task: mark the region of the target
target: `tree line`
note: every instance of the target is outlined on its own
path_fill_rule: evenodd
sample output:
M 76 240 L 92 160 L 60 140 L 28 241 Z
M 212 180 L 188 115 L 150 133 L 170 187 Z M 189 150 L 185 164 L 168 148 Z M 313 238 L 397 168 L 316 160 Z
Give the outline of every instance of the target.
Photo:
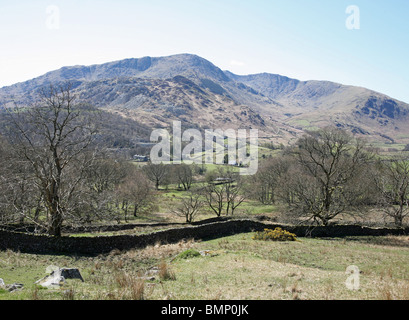
M 75 226 L 96 221 L 120 219 L 115 214 L 117 206 L 126 211 L 129 203 L 133 202 L 134 213 L 146 205 L 149 194 L 145 194 L 143 199 L 137 192 L 146 192 L 149 188 L 143 189 L 144 184 L 135 167 L 119 159 L 107 148 L 109 137 L 106 121 L 113 118 L 89 106 L 77 103 L 76 98 L 72 93 L 71 85 L 69 83 L 56 87 L 50 86 L 39 91 L 37 101 L 31 106 L 19 106 L 2 112 L 0 146 L 0 217 L 2 224 L 21 222 L 28 222 L 54 236 L 60 236 L 63 223 L 68 222 Z M 123 129 L 132 131 L 135 138 L 141 135 L 141 129 L 130 129 L 130 125 L 125 125 Z M 130 182 L 132 178 L 136 178 L 135 186 Z
M 251 196 L 265 204 L 274 204 L 278 202 L 286 204 L 286 209 L 289 215 L 323 225 L 327 225 L 341 214 L 354 214 L 359 213 L 364 215 L 374 210 L 392 219 L 396 226 L 401 227 L 409 212 L 409 157 L 403 152 L 397 156 L 381 157 L 376 154 L 364 140 L 358 139 L 341 129 L 329 127 L 316 131 L 307 133 L 293 146 L 286 149 L 281 155 L 263 162 L 259 171 L 252 179 L 253 191 Z
M 0 143 L 0 224 L 4 225 L 28 223 L 35 226 L 38 231 L 43 231 L 53 236 L 61 236 L 63 225 L 80 226 L 97 222 L 118 223 L 124 219 L 154 210 L 157 205 L 155 201 L 159 188 L 174 184 L 193 195 L 192 185 L 195 175 L 203 175 L 206 169 L 198 166 L 178 165 L 160 165 L 148 164 L 140 168 L 133 163 L 120 157 L 107 146 L 107 135 L 103 132 L 106 128 L 107 114 L 89 106 L 78 104 L 69 84 L 57 87 L 53 86 L 39 90 L 37 102 L 31 106 L 19 106 L 2 113 Z M 228 188 L 229 199 L 227 212 L 233 212 L 237 206 L 232 188 Z M 209 203 L 218 215 L 222 214 L 222 204 L 217 210 L 213 197 L 209 197 Z M 196 212 L 189 209 L 186 218 L 186 222 L 192 222 Z M 183 213 L 180 208 L 174 208 L 175 213 Z M 215 186 L 211 192 L 221 192 Z M 196 201 L 196 209 L 203 202 Z M 192 196 L 191 201 L 197 196 Z
M 149 164 L 140 167 L 119 157 L 108 148 L 101 127 L 108 120 L 102 111 L 78 104 L 69 84 L 63 86 L 46 88 L 40 91 L 38 101 L 32 106 L 17 107 L 3 112 L 0 141 L 0 224 L 29 223 L 53 236 L 61 236 L 63 225 L 81 225 L 99 222 L 117 223 L 130 217 L 156 210 L 158 190 L 172 184 L 184 192 L 178 204 L 169 210 L 191 223 L 201 211 L 206 210 L 218 217 L 225 215 L 234 215 L 237 208 L 250 199 L 269 205 L 278 204 L 283 205 L 286 214 L 314 224 L 327 225 L 344 213 L 367 212 L 373 207 L 392 219 L 397 226 L 402 226 L 409 212 L 409 160 L 402 154 L 398 157 L 382 158 L 376 155 L 365 142 L 338 128 L 326 128 L 312 132 L 308 132 L 291 147 L 283 148 L 277 157 L 262 160 L 257 175 L 244 178 L 229 166 L 222 166 L 207 174 L 204 166 L 183 164 L 179 165 Z

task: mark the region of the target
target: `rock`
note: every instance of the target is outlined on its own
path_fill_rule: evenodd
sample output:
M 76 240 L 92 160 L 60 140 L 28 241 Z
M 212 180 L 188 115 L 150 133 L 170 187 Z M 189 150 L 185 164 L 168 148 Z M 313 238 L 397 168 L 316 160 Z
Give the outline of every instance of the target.
M 157 276 L 159 275 L 159 269 L 158 267 L 154 267 L 148 270 L 147 270 L 143 276 L 137 277 L 137 279 L 148 281 L 155 281 Z
M 3 289 L 7 290 L 8 292 L 12 292 L 20 290 L 24 287 L 24 285 L 19 283 L 9 284 L 11 285 L 6 285 L 3 279 L 0 278 L 0 288 Z
M 65 280 L 68 279 L 78 279 L 84 282 L 79 270 L 74 268 L 61 268 L 51 272 L 51 274 L 37 281 L 36 284 L 38 284 L 44 287 L 50 288 L 51 287 L 59 287 L 65 284 Z
M 8 285 L 7 284 L 6 288 L 10 293 L 13 292 L 23 289 L 24 285 L 23 284 L 15 283 L 14 284 Z
M 158 267 L 154 267 L 145 272 L 145 276 L 154 276 L 159 274 L 159 269 Z
M 60 271 L 60 275 L 66 279 L 78 279 L 84 282 L 84 280 L 81 275 L 79 270 L 75 268 L 61 268 Z
M 59 287 L 65 283 L 65 281 L 64 277 L 59 276 L 59 272 L 55 273 L 53 271 L 53 273 L 35 282 L 35 283 L 47 288 L 55 287 Z
M 155 281 L 156 279 L 156 277 L 152 276 L 147 276 L 143 277 L 139 277 L 136 279 L 147 281 Z

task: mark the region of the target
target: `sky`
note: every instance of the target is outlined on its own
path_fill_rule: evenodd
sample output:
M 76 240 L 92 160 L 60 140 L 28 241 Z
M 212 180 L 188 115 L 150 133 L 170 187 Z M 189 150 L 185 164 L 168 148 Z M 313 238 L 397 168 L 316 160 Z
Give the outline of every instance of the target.
M 129 58 L 156 57 L 184 53 L 196 54 L 210 61 L 223 70 L 227 70 L 241 75 L 268 72 L 302 80 L 325 80 L 368 88 L 409 103 L 409 1 L 405 0 L 182 0 L 48 0 L 0 0 L 0 87 L 28 80 L 64 66 L 97 64 Z

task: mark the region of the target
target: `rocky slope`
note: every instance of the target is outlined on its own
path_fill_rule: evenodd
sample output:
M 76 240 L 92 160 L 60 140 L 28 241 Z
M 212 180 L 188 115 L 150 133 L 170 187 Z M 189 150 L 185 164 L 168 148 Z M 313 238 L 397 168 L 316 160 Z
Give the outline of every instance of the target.
M 138 121 L 152 128 L 169 126 L 173 120 L 181 120 L 185 128 L 244 128 L 256 128 L 260 130 L 261 136 L 277 142 L 290 142 L 297 138 L 304 130 L 331 125 L 342 127 L 356 134 L 378 142 L 409 142 L 409 105 L 368 89 L 350 86 L 324 81 L 301 81 L 274 74 L 261 74 L 241 76 L 222 70 L 210 62 L 196 55 L 182 54 L 168 57 L 129 59 L 98 65 L 65 67 L 28 81 L 0 89 L 0 106 L 11 106 L 15 104 L 29 104 L 33 102 L 39 89 L 50 84 L 58 84 L 68 80 L 73 83 L 74 90 L 80 100 L 106 110 Z

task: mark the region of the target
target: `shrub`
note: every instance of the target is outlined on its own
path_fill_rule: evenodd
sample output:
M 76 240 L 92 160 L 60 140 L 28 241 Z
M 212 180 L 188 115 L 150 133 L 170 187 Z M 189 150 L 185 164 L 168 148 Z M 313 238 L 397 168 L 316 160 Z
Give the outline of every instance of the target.
M 193 249 L 189 249 L 179 254 L 175 259 L 188 259 L 201 256 L 201 254 L 197 251 Z
M 287 231 L 282 229 L 282 228 L 277 227 L 275 230 L 267 229 L 261 232 L 257 232 L 253 237 L 254 240 L 273 241 L 297 241 L 296 235 Z

